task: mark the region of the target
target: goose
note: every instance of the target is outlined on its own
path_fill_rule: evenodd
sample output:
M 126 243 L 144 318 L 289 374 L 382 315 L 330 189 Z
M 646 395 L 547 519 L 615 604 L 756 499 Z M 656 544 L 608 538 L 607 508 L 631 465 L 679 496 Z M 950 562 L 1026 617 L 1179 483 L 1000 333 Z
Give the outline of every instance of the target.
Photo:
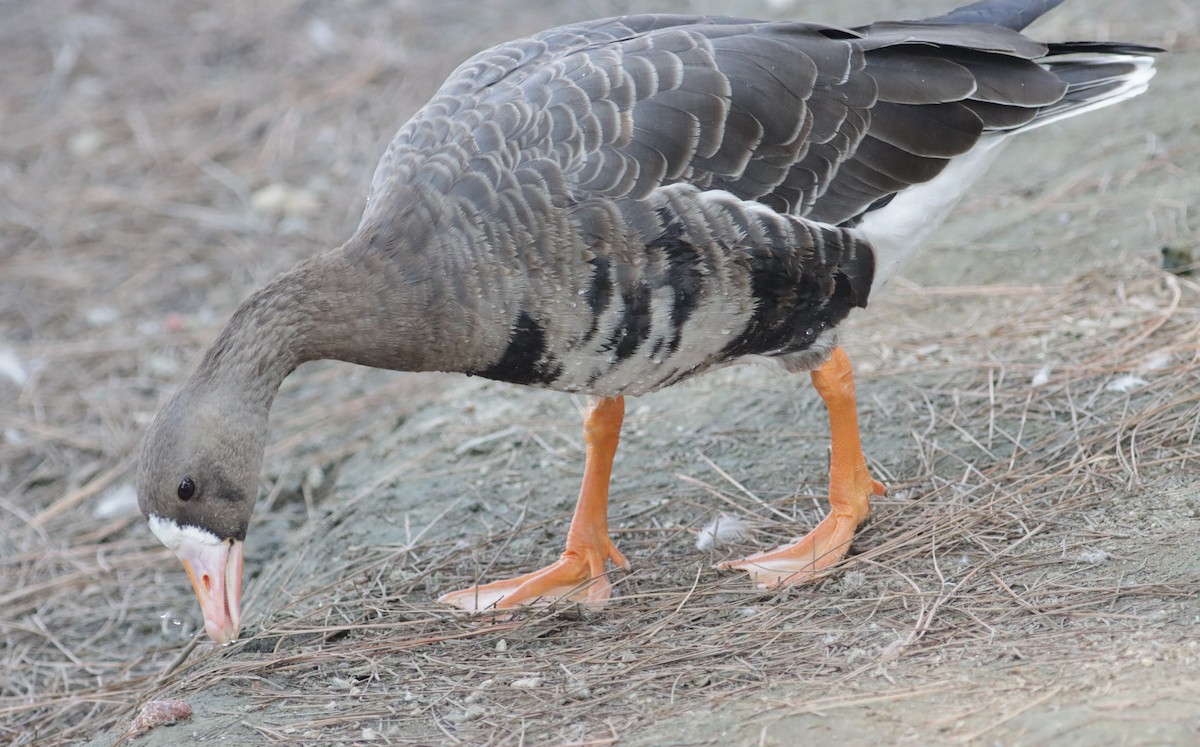
M 155 535 L 179 556 L 197 594 L 209 637 L 224 644 L 240 635 L 243 546 L 253 510 L 273 399 L 285 377 L 303 362 L 326 358 L 392 370 L 453 372 L 585 395 L 583 481 L 561 558 L 544 569 L 447 593 L 440 601 L 468 610 L 506 609 L 566 598 L 600 608 L 612 595 L 607 566 L 631 567 L 607 532 L 607 494 L 627 396 L 642 395 L 736 361 L 768 360 L 788 373 L 808 372 L 829 413 L 829 514 L 798 542 L 721 564 L 763 588 L 812 581 L 838 564 L 884 486 L 870 475 L 861 445 L 851 362 L 837 341 L 836 326 L 916 250 L 1012 135 L 1134 97 L 1148 89 L 1156 48 L 1127 43 L 1034 41 L 1020 30 L 1062 0 L 981 0 L 933 18 L 843 28 L 813 23 L 676 15 L 632 15 L 562 26 L 483 51 L 463 63 L 393 138 L 374 173 L 361 222 L 343 246 L 306 260 L 247 298 L 152 424 L 140 444 L 136 480 L 139 505 Z

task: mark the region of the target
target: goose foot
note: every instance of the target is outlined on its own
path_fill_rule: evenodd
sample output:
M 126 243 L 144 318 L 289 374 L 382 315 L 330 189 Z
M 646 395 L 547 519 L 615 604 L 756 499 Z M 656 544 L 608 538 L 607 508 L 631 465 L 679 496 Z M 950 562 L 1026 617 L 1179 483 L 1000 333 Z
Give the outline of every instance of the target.
M 559 600 L 580 601 L 590 608 L 601 609 L 611 597 L 612 587 L 606 575 L 606 562 L 610 559 L 623 570 L 629 570 L 629 563 L 610 541 L 606 541 L 606 546 L 591 545 L 568 548 L 556 562 L 540 570 L 525 574 L 512 579 L 493 582 L 456 591 L 441 596 L 438 601 L 469 611 L 482 611 L 492 609 L 507 609 Z
M 868 510 L 865 495 L 862 501 L 863 509 L 860 514 L 831 512 L 810 532 L 798 542 L 736 560 L 721 563 L 716 567 L 723 570 L 740 570 L 748 572 L 755 587 L 765 589 L 814 581 L 846 555 L 857 527 L 867 518 Z M 885 487 L 879 481 L 871 480 L 871 493 L 881 496 Z

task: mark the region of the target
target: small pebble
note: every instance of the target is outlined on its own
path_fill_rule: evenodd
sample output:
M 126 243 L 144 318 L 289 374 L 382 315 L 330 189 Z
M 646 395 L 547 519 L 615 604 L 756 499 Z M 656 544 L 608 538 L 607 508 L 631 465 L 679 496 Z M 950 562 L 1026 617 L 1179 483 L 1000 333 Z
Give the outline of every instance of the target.
M 855 591 L 864 586 L 867 581 L 867 577 L 865 573 L 861 571 L 847 571 L 842 576 L 838 584 L 842 591 L 849 592 Z
M 1106 391 L 1111 392 L 1126 393 L 1144 386 L 1148 384 L 1146 380 L 1138 376 L 1131 374 L 1126 374 L 1113 379 L 1105 387 Z
M 465 710 L 454 713 L 447 716 L 448 721 L 459 723 L 475 720 L 486 714 L 486 708 L 479 704 L 475 704 L 470 706 Z
M 304 483 L 312 490 L 319 490 L 323 485 L 325 481 L 325 475 L 324 471 L 321 467 L 314 465 L 307 470 L 304 477 Z
M 1031 380 L 1031 387 L 1037 388 L 1043 386 L 1049 382 L 1051 377 L 1051 368 L 1048 366 L 1043 366 L 1034 374 Z
M 1145 372 L 1158 371 L 1168 367 L 1173 361 L 1174 356 L 1169 349 L 1161 349 L 1145 357 L 1139 365 L 1138 369 Z
M 127 737 L 135 739 L 141 737 L 159 726 L 176 724 L 181 721 L 190 720 L 193 712 L 191 706 L 181 700 L 161 700 L 151 701 L 142 706 L 127 732 Z
M 572 678 L 566 683 L 565 692 L 568 698 L 576 700 L 584 700 L 592 697 L 592 692 L 585 682 L 576 678 Z
M 511 687 L 522 689 L 534 689 L 540 687 L 544 678 L 537 676 L 514 679 L 510 684 Z

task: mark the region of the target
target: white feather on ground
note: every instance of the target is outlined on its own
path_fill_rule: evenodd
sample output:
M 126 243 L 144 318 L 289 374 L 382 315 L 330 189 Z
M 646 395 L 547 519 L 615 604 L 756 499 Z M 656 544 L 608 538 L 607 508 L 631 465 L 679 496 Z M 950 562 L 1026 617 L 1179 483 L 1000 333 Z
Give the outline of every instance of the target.
M 13 383 L 19 386 L 23 385 L 26 381 L 28 377 L 27 371 L 13 351 L 9 349 L 0 349 L 0 376 L 8 379 Z
M 737 517 L 725 514 L 721 514 L 699 531 L 696 540 L 696 548 L 702 551 L 708 550 L 717 545 L 737 543 L 751 538 L 755 530 L 744 520 Z

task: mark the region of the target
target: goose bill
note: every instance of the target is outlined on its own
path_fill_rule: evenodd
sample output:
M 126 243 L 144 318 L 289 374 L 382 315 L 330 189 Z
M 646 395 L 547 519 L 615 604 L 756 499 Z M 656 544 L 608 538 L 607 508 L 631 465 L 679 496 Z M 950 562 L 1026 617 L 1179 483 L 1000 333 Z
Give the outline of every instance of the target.
M 234 539 L 218 544 L 204 544 L 185 539 L 176 551 L 188 575 L 200 603 L 208 636 L 217 643 L 224 644 L 236 639 L 240 629 L 240 602 L 243 554 L 242 543 Z

